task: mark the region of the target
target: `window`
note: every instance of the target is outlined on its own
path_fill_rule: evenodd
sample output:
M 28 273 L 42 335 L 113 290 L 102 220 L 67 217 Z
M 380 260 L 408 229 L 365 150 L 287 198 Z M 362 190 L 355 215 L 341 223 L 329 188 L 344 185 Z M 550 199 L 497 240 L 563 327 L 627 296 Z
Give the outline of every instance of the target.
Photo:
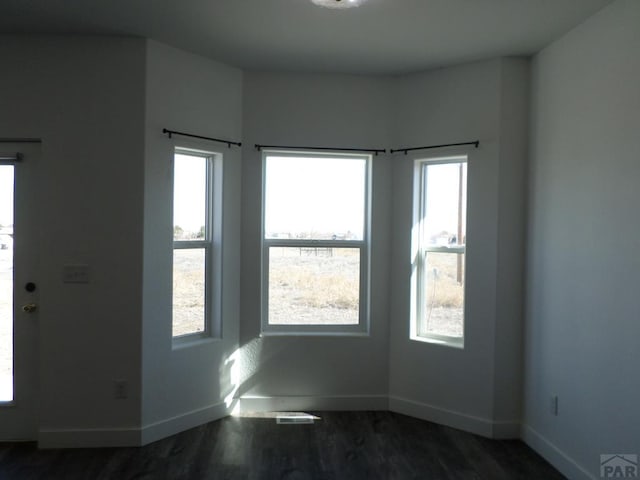
M 467 157 L 450 157 L 434 159 L 423 159 L 415 161 L 414 180 L 414 214 L 412 248 L 412 300 L 411 337 L 416 340 L 423 340 L 463 347 L 464 334 L 465 270 L 467 195 Z
M 263 156 L 264 179 L 263 236 L 263 296 L 262 333 L 329 334 L 362 334 L 368 331 L 369 199 L 370 155 L 358 155 L 276 152 L 265 152 Z
M 216 154 L 187 149 L 177 148 L 174 155 L 173 173 L 173 266 L 172 327 L 173 337 L 196 336 L 218 336 L 220 327 L 219 313 L 220 309 L 220 219 L 219 210 L 221 198 L 219 184 L 220 157 Z

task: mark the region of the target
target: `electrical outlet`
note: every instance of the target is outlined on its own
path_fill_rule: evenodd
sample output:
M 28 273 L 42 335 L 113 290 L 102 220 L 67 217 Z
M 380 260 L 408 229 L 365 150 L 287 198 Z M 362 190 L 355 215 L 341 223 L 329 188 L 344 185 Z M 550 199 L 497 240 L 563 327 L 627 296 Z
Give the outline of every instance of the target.
M 550 401 L 550 410 L 552 415 L 557 416 L 558 414 L 558 396 L 556 395 L 552 395 Z
M 128 398 L 128 382 L 125 380 L 114 380 L 113 385 L 113 390 L 114 398 L 120 400 Z

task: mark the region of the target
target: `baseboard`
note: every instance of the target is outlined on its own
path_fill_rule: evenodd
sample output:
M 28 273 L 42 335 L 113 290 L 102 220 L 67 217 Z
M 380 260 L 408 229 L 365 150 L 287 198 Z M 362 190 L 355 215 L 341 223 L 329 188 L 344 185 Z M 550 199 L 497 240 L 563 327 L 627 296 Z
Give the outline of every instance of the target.
M 146 425 L 141 429 L 140 436 L 140 445 L 145 445 L 181 432 L 227 416 L 230 414 L 229 408 L 222 402 L 182 414 Z
M 39 431 L 38 436 L 38 447 L 42 449 L 63 448 L 89 448 L 112 447 L 131 447 L 140 445 L 140 428 L 120 428 L 104 429 L 44 429 Z
M 38 447 L 43 449 L 62 448 L 89 448 L 112 447 L 135 447 L 144 445 L 227 416 L 230 412 L 224 402 L 192 411 L 147 425 L 141 428 L 87 429 L 48 429 L 40 430 L 38 437 Z
M 530 447 L 543 457 L 547 461 L 568 478 L 572 480 L 595 480 L 597 479 L 568 455 L 551 442 L 528 425 L 523 424 L 521 431 L 521 439 Z
M 490 438 L 497 439 L 519 438 L 520 432 L 520 423 L 517 421 L 495 421 L 462 413 L 399 397 L 391 396 L 389 399 L 389 410 L 398 413 L 429 421 Z
M 388 395 L 365 395 L 319 396 L 243 396 L 239 399 L 240 412 L 277 411 L 316 411 L 320 410 L 335 411 L 354 411 L 377 410 L 388 410 Z

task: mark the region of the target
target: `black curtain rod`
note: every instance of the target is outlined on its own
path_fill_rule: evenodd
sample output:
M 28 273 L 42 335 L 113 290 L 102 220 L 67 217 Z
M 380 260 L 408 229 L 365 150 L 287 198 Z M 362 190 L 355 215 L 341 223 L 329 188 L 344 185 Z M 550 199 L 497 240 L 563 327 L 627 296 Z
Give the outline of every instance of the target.
M 478 148 L 480 142 L 477 139 L 476 141 L 466 142 L 447 144 L 426 146 L 409 148 L 393 149 L 390 150 L 390 153 L 402 152 L 406 155 L 410 151 L 430 149 L 448 147 L 470 145 L 475 145 L 475 148 Z
M 172 135 L 177 135 L 194 138 L 216 142 L 220 143 L 227 144 L 229 148 L 233 145 L 240 147 L 242 145 L 241 142 L 236 142 L 220 139 L 209 137 L 191 134 L 177 131 L 169 130 L 164 128 L 162 132 L 168 135 L 168 139 L 172 137 Z
M 342 152 L 340 151 L 360 152 L 373 153 L 377 155 L 380 153 L 386 153 L 386 149 L 376 149 L 354 148 L 321 147 L 297 146 L 287 146 L 267 145 L 255 144 L 255 148 L 259 151 L 263 149 L 275 149 L 298 150 L 305 151 L 303 150 L 323 151 Z
M 42 140 L 37 138 L 0 138 L 0 143 L 42 143 Z

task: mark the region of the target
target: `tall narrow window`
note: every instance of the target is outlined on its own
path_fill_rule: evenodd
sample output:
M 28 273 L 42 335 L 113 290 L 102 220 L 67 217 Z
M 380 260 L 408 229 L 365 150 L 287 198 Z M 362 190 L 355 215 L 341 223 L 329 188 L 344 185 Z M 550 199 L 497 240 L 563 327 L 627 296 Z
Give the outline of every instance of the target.
M 414 192 L 413 270 L 412 281 L 412 338 L 429 340 L 459 346 L 463 346 L 464 330 L 466 225 L 467 201 L 467 167 L 466 156 L 448 158 L 417 160 L 415 165 Z
M 214 219 L 216 194 L 214 199 L 214 154 L 183 149 L 176 149 L 174 157 L 173 244 L 173 337 L 180 337 L 189 335 L 208 336 L 216 333 L 211 319 L 215 312 L 213 305 L 217 298 L 215 286 L 217 277 L 216 272 L 220 267 L 215 260 L 217 249 L 214 240 L 217 235 Z
M 263 333 L 365 333 L 368 327 L 368 276 L 369 254 L 368 242 L 370 157 L 365 155 L 265 152 L 264 157 L 263 279 Z

